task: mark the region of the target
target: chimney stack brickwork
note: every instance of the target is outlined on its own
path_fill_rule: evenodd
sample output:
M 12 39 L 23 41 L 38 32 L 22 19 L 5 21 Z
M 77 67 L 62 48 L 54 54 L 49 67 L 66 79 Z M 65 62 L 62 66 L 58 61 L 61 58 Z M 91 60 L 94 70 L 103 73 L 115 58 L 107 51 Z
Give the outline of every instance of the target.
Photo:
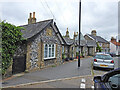
M 30 16 L 28 20 L 28 24 L 31 24 L 36 23 L 35 12 L 33 12 L 33 16 L 32 18 L 32 13 L 30 13 Z
M 116 40 L 113 36 L 111 39 L 111 42 L 116 42 Z
M 69 37 L 69 32 L 67 27 L 66 35 L 64 36 Z
M 97 34 L 96 30 L 92 30 L 91 35 L 92 35 L 96 36 L 96 32 Z

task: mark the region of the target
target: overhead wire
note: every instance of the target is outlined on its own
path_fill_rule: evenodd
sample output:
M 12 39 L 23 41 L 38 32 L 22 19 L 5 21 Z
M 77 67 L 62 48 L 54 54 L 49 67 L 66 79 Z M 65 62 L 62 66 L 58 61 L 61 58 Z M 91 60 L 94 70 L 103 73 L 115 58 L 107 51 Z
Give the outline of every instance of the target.
M 43 7 L 45 10 L 42 10 L 45 12 L 46 11 L 48 15 L 51 15 L 51 13 L 49 13 L 48 9 L 45 7 L 42 1 L 42 0 L 40 1 L 42 2 L 40 2 Z
M 53 17 L 53 19 L 57 20 L 56 19 L 55 16 L 47 3 L 46 0 L 44 0 L 46 4 L 46 5 L 48 8 Z
M 41 1 L 41 3 L 44 8 L 48 11 L 49 9 L 49 11 L 52 16 L 54 20 L 59 22 L 56 18 L 49 6 L 47 2 L 45 1 L 47 0 L 44 0 L 45 3 L 48 9 L 47 10 L 45 6 L 42 1 L 42 0 Z M 61 7 L 60 9 L 57 3 L 56 2 L 56 6 L 60 12 L 62 12 L 61 9 Z M 62 17 L 65 22 L 67 23 L 67 22 L 64 16 L 61 14 Z M 73 27 L 76 25 L 72 26 Z M 75 29 L 74 31 L 76 31 Z

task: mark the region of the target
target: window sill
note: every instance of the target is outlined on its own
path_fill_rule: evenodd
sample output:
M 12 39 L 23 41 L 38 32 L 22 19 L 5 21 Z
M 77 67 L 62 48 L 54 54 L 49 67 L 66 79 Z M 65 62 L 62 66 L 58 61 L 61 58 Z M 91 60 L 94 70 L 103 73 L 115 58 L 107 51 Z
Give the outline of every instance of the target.
M 50 57 L 52 58 L 44 58 L 45 61 L 53 59 L 57 59 L 54 57 Z

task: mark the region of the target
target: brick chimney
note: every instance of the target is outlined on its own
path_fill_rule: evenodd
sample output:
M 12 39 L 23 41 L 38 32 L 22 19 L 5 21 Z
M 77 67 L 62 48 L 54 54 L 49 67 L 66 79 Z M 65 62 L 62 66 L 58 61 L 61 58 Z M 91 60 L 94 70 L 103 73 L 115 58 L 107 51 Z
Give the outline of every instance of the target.
M 96 36 L 96 32 L 97 34 L 96 30 L 92 30 L 91 35 L 92 35 Z
M 111 37 L 111 42 L 116 42 L 116 39 L 113 37 Z
M 33 14 L 32 23 L 36 23 L 35 12 L 33 12 Z
M 30 15 L 28 19 L 28 24 L 31 24 L 36 23 L 35 12 L 33 12 L 33 16 L 32 18 L 32 13 L 30 13 Z
M 69 37 L 69 32 L 67 27 L 66 35 L 64 36 Z
M 30 13 L 29 16 L 28 20 L 28 24 L 31 24 L 32 22 L 32 13 Z
M 78 36 L 78 32 L 74 32 L 74 33 L 73 39 L 76 40 L 74 39 Z

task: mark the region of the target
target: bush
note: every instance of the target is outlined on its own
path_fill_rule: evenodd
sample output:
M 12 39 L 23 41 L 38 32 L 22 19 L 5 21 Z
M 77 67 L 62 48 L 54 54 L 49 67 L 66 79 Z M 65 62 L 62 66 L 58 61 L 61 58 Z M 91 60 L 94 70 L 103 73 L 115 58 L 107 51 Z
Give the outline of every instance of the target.
M 2 75 L 4 75 L 7 69 L 8 69 L 12 62 L 11 61 L 13 60 L 13 56 L 16 50 L 18 45 L 24 40 L 22 37 L 21 29 L 23 29 L 23 28 L 15 26 L 16 25 L 12 25 L 6 22 L 2 21 L 0 24 L 0 28 L 2 31 Z

